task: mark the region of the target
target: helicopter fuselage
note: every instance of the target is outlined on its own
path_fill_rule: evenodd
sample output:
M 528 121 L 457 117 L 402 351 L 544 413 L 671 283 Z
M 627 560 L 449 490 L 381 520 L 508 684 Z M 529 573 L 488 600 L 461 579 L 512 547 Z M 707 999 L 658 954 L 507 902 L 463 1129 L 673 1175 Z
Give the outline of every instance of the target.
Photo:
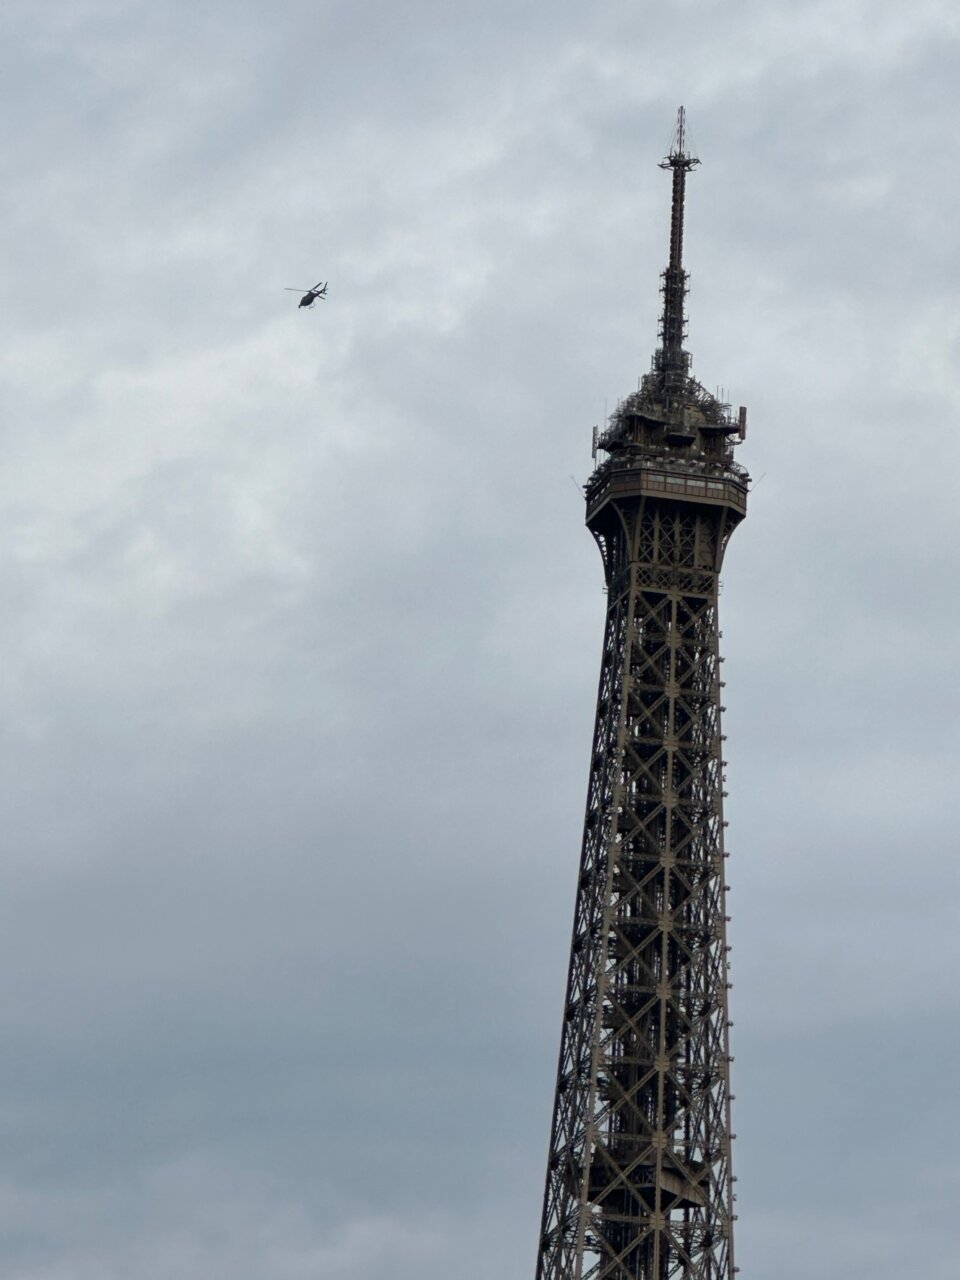
M 298 306 L 300 308 L 311 308 L 317 299 L 325 300 L 327 288 L 326 282 L 322 282 L 310 289 L 303 291 Z M 291 287 L 285 291 L 297 292 L 301 292 Z

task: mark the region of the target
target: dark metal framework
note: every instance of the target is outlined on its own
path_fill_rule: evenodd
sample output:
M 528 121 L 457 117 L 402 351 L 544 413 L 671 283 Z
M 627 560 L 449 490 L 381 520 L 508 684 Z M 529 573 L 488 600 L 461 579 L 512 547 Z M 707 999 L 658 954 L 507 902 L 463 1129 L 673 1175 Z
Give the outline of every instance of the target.
M 587 523 L 604 557 L 607 614 L 538 1261 L 537 1280 L 731 1280 L 734 1273 L 728 1027 L 728 981 L 722 803 L 724 778 L 717 580 L 728 538 L 746 513 L 748 474 L 733 461 L 733 446 L 745 433 L 745 409 L 737 416 L 692 378 L 684 341 L 687 279 L 682 260 L 685 178 L 699 161 L 688 153 L 683 109 L 665 162 L 673 177 L 670 262 L 662 278 L 661 344 L 639 389 L 620 404 L 595 445 L 607 454 L 587 483 Z

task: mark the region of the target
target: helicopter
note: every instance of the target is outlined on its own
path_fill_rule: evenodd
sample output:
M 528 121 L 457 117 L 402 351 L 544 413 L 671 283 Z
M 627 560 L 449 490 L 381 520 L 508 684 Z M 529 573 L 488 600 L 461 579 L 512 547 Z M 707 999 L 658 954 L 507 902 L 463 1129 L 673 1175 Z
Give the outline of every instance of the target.
M 307 307 L 308 308 L 312 307 L 317 300 L 326 300 L 327 282 L 318 282 L 318 284 L 309 289 L 285 288 L 285 291 L 299 292 L 303 294 L 298 305 L 299 308 Z

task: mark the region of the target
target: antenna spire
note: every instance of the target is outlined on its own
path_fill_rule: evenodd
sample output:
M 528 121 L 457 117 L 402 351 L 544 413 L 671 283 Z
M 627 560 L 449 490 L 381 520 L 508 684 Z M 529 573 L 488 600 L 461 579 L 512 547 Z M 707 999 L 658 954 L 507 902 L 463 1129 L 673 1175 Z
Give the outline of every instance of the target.
M 688 277 L 682 265 L 685 182 L 687 174 L 701 163 L 699 159 L 687 150 L 689 144 L 684 106 L 678 110 L 677 124 L 668 154 L 660 164 L 661 169 L 672 169 L 672 202 L 669 263 L 662 275 L 662 289 L 664 301 L 660 332 L 661 346 L 655 356 L 655 366 L 662 375 L 664 390 L 669 400 L 681 392 L 689 370 L 689 354 L 682 349 L 686 330 L 685 303 Z

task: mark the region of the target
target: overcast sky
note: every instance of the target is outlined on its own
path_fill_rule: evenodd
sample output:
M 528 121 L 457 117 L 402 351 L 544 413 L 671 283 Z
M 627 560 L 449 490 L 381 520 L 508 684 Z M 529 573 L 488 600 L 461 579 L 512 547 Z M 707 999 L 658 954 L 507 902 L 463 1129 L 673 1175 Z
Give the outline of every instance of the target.
M 688 185 L 689 344 L 699 380 L 750 408 L 751 514 L 729 548 L 721 606 L 726 660 L 739 1266 L 752 1280 L 955 1280 L 960 1256 L 958 737 L 960 338 L 960 12 L 954 0 L 407 0 L 4 0 L 0 12 L 0 813 L 0 1275 L 18 1280 L 532 1280 L 603 620 L 600 560 L 582 523 L 591 429 L 649 366 L 668 242 L 669 178 L 657 169 L 682 101 L 703 163 Z M 289 292 L 329 278 L 329 301 L 305 312 Z

